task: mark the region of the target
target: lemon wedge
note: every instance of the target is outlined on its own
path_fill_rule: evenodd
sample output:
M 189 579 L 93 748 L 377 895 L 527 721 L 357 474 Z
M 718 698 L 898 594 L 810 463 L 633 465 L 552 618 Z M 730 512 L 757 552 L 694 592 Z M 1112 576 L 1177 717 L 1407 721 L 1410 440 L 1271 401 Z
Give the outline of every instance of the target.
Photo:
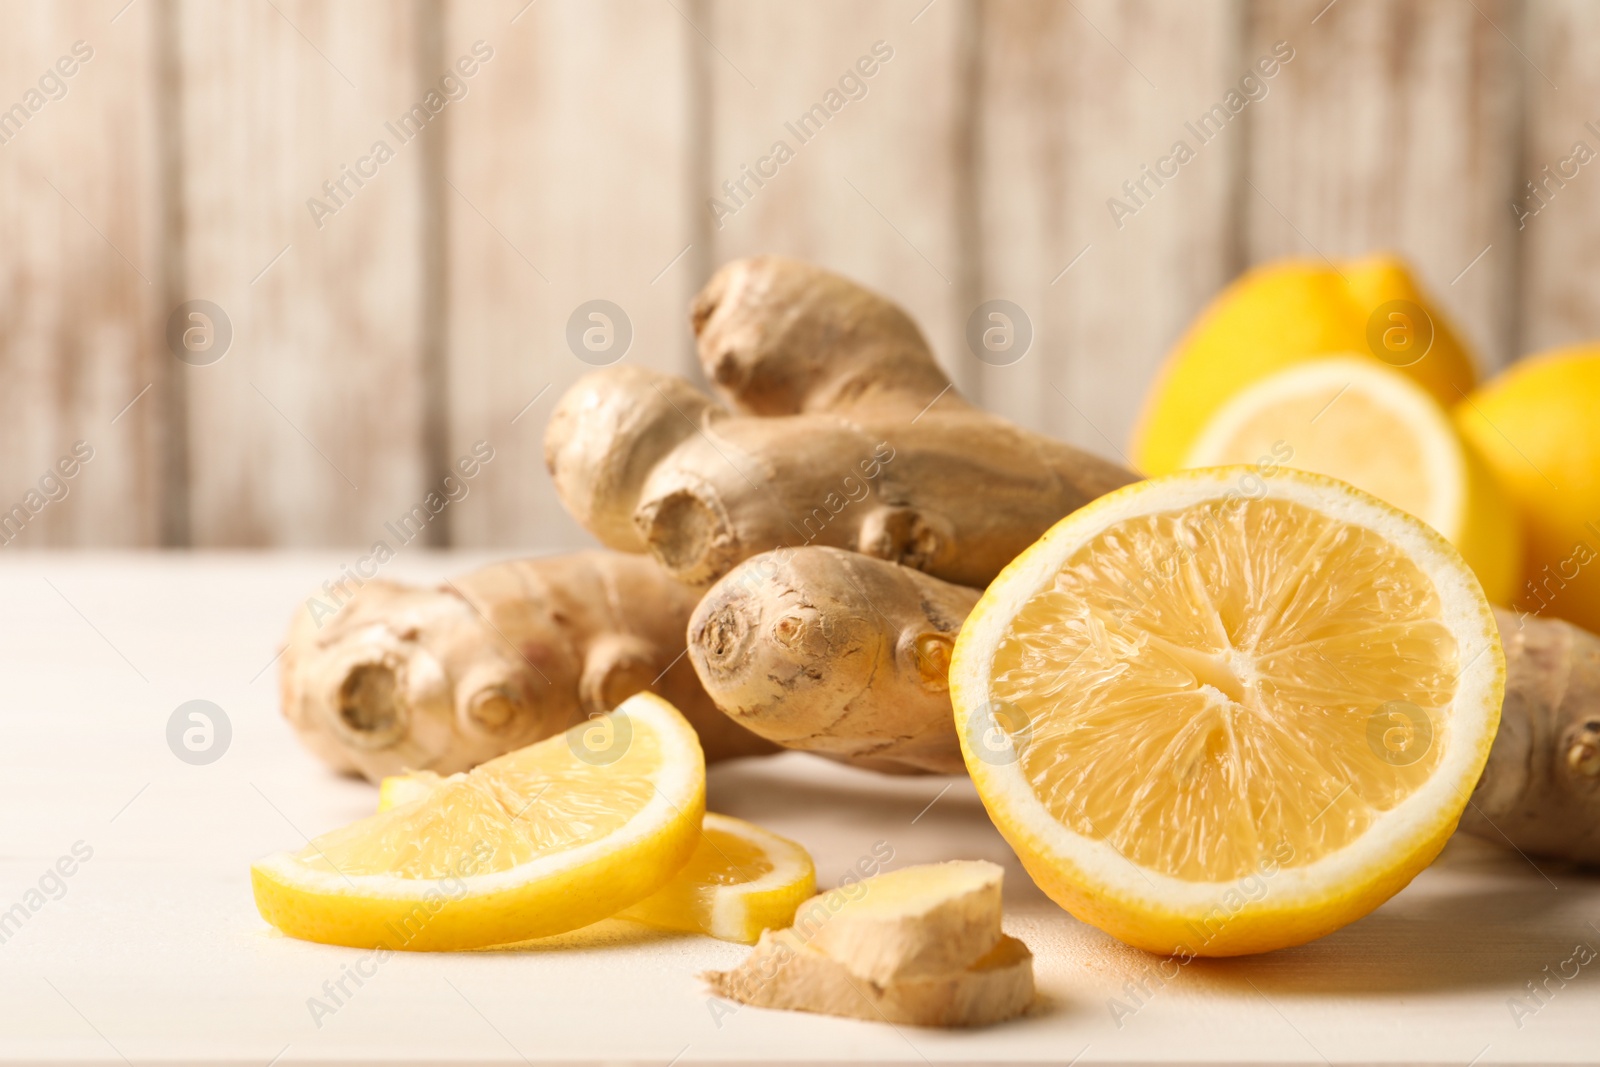
M 455 950 L 497 945 L 570 931 L 614 914 L 659 890 L 689 861 L 699 840 L 705 789 L 704 758 L 694 731 L 677 710 L 653 694 L 641 693 L 625 701 L 611 714 L 444 780 L 420 797 L 316 838 L 305 849 L 268 856 L 251 869 L 257 907 L 266 920 L 290 936 L 330 944 L 396 950 Z
M 1258 380 L 1220 407 L 1205 425 L 1181 465 L 1188 468 L 1244 463 L 1272 468 L 1280 464 L 1340 478 L 1425 521 L 1458 548 L 1479 577 L 1491 602 L 1508 604 L 1520 575 L 1522 547 L 1517 512 L 1480 455 L 1463 437 L 1448 412 L 1429 393 L 1399 371 L 1369 357 L 1352 355 L 1302 362 Z
M 1473 573 L 1453 547 L 1421 521 L 1340 481 L 1290 468 L 1258 479 L 1254 467 L 1186 471 L 1119 489 L 1062 520 L 1007 568 L 980 599 L 956 643 L 949 677 L 967 767 L 993 820 L 1041 888 L 1071 913 L 1144 950 L 1190 957 L 1260 952 L 1309 941 L 1363 916 L 1408 883 L 1444 847 L 1482 770 L 1498 724 L 1505 666 L 1493 614 Z

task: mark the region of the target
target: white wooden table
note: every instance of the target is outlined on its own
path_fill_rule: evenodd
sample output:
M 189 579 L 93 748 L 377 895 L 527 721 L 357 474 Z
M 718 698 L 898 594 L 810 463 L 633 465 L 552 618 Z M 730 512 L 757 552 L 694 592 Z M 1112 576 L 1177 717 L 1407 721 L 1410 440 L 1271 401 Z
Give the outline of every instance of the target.
M 1044 1003 L 1030 1018 L 984 1032 L 948 1033 L 745 1008 L 715 1010 L 695 975 L 740 960 L 743 947 L 612 922 L 528 948 L 449 955 L 396 955 L 330 1014 L 316 1021 L 307 1003 L 364 953 L 294 941 L 272 931 L 253 909 L 249 861 L 369 812 L 374 789 L 330 775 L 300 749 L 278 715 L 272 661 L 292 605 L 346 562 L 340 555 L 28 555 L 0 552 L 0 913 L 22 904 L 0 947 L 0 1060 L 60 1062 L 356 1063 L 817 1061 L 1288 1062 L 1575 1062 L 1600 1060 L 1600 959 L 1535 1004 L 1525 986 L 1561 969 L 1580 943 L 1600 951 L 1600 879 L 1460 840 L 1404 893 L 1364 920 L 1313 945 L 1254 959 L 1193 962 L 1158 986 L 1158 959 L 1124 947 L 1055 908 L 1026 880 L 964 780 L 878 778 L 796 755 L 717 768 L 710 779 L 711 807 L 756 820 L 809 846 L 827 884 L 882 840 L 899 864 L 971 856 L 1007 863 L 1007 928 L 1033 946 Z M 170 713 L 188 699 L 209 699 L 226 710 L 233 736 L 222 758 L 199 767 L 177 760 L 165 741 Z M 391 575 L 429 579 L 473 565 L 473 557 L 418 555 L 391 564 Z M 45 874 L 76 847 L 93 854 L 58 882 Z

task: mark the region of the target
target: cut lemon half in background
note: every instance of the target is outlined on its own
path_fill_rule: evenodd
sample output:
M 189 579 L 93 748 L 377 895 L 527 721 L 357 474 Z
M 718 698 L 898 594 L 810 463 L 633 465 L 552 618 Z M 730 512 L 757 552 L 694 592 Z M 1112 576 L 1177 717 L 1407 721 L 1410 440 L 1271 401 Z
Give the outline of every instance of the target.
M 660 890 L 616 916 L 667 929 L 707 934 L 718 939 L 747 944 L 755 944 L 764 930 L 790 927 L 797 909 L 816 892 L 814 861 L 804 847 L 743 820 L 707 812 L 700 842 L 688 863 Z
M 1522 548 L 1516 511 L 1484 461 L 1463 438 L 1447 410 L 1407 376 L 1369 357 L 1351 355 L 1304 362 L 1262 378 L 1221 406 L 1204 425 L 1181 466 L 1190 468 L 1242 463 L 1261 467 L 1290 466 L 1336 477 L 1422 519 L 1455 545 L 1474 569 L 1492 603 L 1508 603 L 1520 577 Z
M 1125 487 L 1097 500 L 1057 524 L 992 582 L 960 632 L 949 677 L 967 767 L 992 818 L 1040 887 L 1071 913 L 1142 949 L 1183 956 L 1260 952 L 1310 941 L 1366 914 L 1408 883 L 1444 847 L 1483 768 L 1498 724 L 1505 669 L 1494 617 L 1475 577 L 1452 546 L 1420 521 L 1342 482 L 1294 469 L 1251 480 L 1252 467 L 1182 472 Z
M 580 732 L 597 730 L 594 720 L 441 781 L 424 795 L 317 838 L 297 853 L 278 853 L 254 864 L 252 878 L 258 909 L 266 920 L 290 936 L 331 944 L 397 950 L 455 950 L 509 943 L 569 931 L 605 918 L 659 890 L 689 860 L 695 849 L 704 812 L 705 762 L 694 730 L 670 704 L 646 692 L 625 700 L 603 723 L 613 743 L 598 749 Z
M 689 860 L 661 889 L 615 916 L 662 928 L 701 933 L 723 940 L 754 945 L 763 930 L 789 927 L 799 906 L 815 894 L 815 870 L 811 855 L 800 845 L 743 820 L 707 812 L 697 846 Z M 432 772 L 425 771 L 383 778 L 380 788 L 379 811 L 420 798 L 446 780 Z

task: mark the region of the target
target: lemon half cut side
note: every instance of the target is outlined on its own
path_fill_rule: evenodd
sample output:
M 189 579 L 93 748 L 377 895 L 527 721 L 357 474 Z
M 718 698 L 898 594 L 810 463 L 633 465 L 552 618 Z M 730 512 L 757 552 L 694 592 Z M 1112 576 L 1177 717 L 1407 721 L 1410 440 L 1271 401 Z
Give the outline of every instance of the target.
M 1418 519 L 1332 478 L 1286 468 L 1264 479 L 1248 466 L 1182 472 L 1118 489 L 1061 521 L 1000 574 L 968 618 L 953 652 L 951 690 L 966 763 L 990 816 L 1044 892 L 1074 915 L 1141 949 L 1184 956 L 1256 953 L 1309 941 L 1360 917 L 1398 891 L 1434 858 L 1452 832 L 1489 755 L 1504 692 L 1504 660 L 1492 611 L 1473 572 L 1449 543 Z M 997 731 L 1013 744 L 991 744 Z

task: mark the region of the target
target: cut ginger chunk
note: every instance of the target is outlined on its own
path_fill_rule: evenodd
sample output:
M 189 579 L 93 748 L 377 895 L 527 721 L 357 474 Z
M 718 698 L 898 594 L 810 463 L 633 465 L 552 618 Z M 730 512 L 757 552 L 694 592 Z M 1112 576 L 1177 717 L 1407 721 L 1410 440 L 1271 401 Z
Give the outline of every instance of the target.
M 991 950 L 968 966 L 950 971 L 914 973 L 881 985 L 860 979 L 847 963 L 804 942 L 794 929 L 767 932 L 749 958 L 735 970 L 707 976 L 715 992 L 731 1000 L 763 1007 L 803 1011 L 916 1026 L 967 1027 L 988 1025 L 1020 1015 L 1034 1000 L 1032 953 L 1021 941 L 1004 935 Z
M 1001 929 L 1002 868 L 984 861 L 957 861 L 904 868 L 822 894 L 801 907 L 791 928 L 766 931 L 752 953 L 737 969 L 704 976 L 715 992 L 730 999 L 753 1005 L 915 1025 L 953 1027 L 987 1025 L 1021 1014 L 1034 1000 L 1032 954 L 1022 942 L 1004 935 Z
M 854 973 L 872 982 L 885 983 L 908 974 L 959 970 L 990 951 L 1000 941 L 1002 868 L 986 861 L 952 861 L 899 869 L 823 893 L 801 907 L 794 920 L 794 929 L 812 946 L 846 962 Z

